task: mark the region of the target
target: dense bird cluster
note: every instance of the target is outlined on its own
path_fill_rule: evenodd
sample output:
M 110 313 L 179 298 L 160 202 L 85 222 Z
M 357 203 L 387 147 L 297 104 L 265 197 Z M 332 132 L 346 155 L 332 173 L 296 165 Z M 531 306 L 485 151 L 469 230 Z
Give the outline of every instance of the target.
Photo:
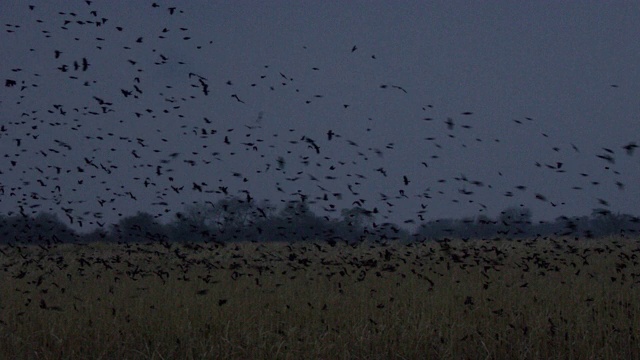
M 321 242 L 289 244 L 254 244 L 246 243 L 223 247 L 213 244 L 178 244 L 166 243 L 128 244 L 111 248 L 114 253 L 104 254 L 99 246 L 90 245 L 77 248 L 75 253 L 62 248 L 51 250 L 46 248 L 11 246 L 0 250 L 9 259 L 33 259 L 29 262 L 14 261 L 2 264 L 15 280 L 30 279 L 25 285 L 40 288 L 44 283 L 49 286 L 43 293 L 53 290 L 65 292 L 64 283 L 76 278 L 83 285 L 101 278 L 118 283 L 125 280 L 147 284 L 155 281 L 164 284 L 168 281 L 191 282 L 202 288 L 193 295 L 207 295 L 211 286 L 224 281 L 245 281 L 249 287 L 266 292 L 272 291 L 299 277 L 308 285 L 323 279 L 336 282 L 338 294 L 343 295 L 342 283 L 349 287 L 366 279 L 386 279 L 399 286 L 403 281 L 418 280 L 427 291 L 433 291 L 435 285 L 445 286 L 441 279 L 455 271 L 467 274 L 475 272 L 481 275 L 482 289 L 486 290 L 501 280 L 500 271 L 516 269 L 517 274 L 507 287 L 526 288 L 525 274 L 530 280 L 538 280 L 550 274 L 561 274 L 560 279 L 579 276 L 592 260 L 614 259 L 616 276 L 598 280 L 623 283 L 637 283 L 638 251 L 637 243 L 614 240 L 607 242 L 592 241 L 584 244 L 564 238 L 543 240 L 528 239 L 509 242 L 475 242 L 467 244 L 459 241 L 426 242 L 405 244 L 331 245 Z M 49 306 L 41 298 L 39 307 L 50 310 L 63 310 L 58 306 Z M 33 298 L 25 291 L 25 308 L 32 304 Z M 596 272 L 585 275 L 593 279 L 603 275 Z M 222 297 L 218 302 L 219 307 L 226 304 L 228 299 Z M 48 271 L 53 266 L 57 266 L 59 271 Z M 468 296 L 465 305 L 474 302 Z M 268 285 L 263 284 L 266 278 Z
M 43 47 L 31 48 L 24 55 L 40 59 L 38 67 L 29 68 L 17 63 L 5 63 L 2 72 L 5 86 L 2 93 L 3 118 L 0 131 L 3 158 L 0 173 L 0 197 L 9 215 L 31 216 L 41 211 L 58 213 L 76 226 L 103 226 L 107 221 L 139 210 L 153 212 L 157 218 L 180 211 L 180 206 L 234 196 L 251 203 L 266 197 L 285 202 L 294 200 L 305 202 L 328 217 L 346 207 L 356 207 L 376 216 L 376 221 L 414 224 L 439 215 L 428 213 L 433 203 L 473 204 L 476 213 L 497 212 L 486 204 L 487 196 L 513 198 L 524 206 L 537 200 L 555 208 L 566 203 L 529 184 L 509 183 L 509 171 L 518 172 L 516 167 L 488 162 L 483 166 L 494 169 L 505 181 L 486 180 L 490 176 L 458 171 L 465 166 L 465 154 L 512 150 L 501 139 L 473 132 L 484 126 L 516 126 L 543 140 L 557 157 L 534 162 L 547 182 L 564 188 L 570 179 L 577 180 L 570 189 L 591 191 L 601 185 L 626 190 L 626 174 L 618 159 L 633 156 L 638 145 L 633 141 L 603 148 L 596 154 L 583 152 L 575 145 L 536 129 L 533 117 L 514 118 L 512 123 L 487 124 L 473 111 L 465 109 L 455 114 L 440 114 L 432 104 L 416 104 L 407 97 L 412 90 L 392 81 L 370 83 L 371 95 L 418 110 L 426 127 L 425 133 L 395 138 L 377 129 L 379 121 L 394 121 L 402 134 L 403 120 L 376 119 L 375 110 L 363 109 L 362 100 L 356 93 L 340 99 L 335 89 L 317 86 L 337 71 L 308 62 L 305 70 L 292 73 L 279 66 L 266 64 L 259 68 L 240 69 L 234 74 L 206 68 L 205 54 L 216 40 L 202 39 L 189 28 L 187 14 L 177 6 L 147 5 L 155 24 L 144 28 L 105 15 L 98 4 L 87 0 L 72 11 L 59 11 L 54 15 L 43 5 L 24 5 L 23 23 L 4 23 L 3 41 L 24 49 L 24 41 L 32 36 L 45 39 Z M 341 114 L 338 122 L 308 124 L 302 119 L 279 119 L 270 109 L 272 99 L 275 107 L 298 107 L 311 114 Z M 359 43 L 333 55 L 339 60 L 368 69 L 381 59 Z M 598 175 L 581 171 L 584 161 L 597 162 Z M 216 116 L 218 106 L 238 115 L 236 119 L 223 119 Z M 609 208 L 609 200 L 593 196 L 594 207 Z M 365 123 L 357 118 L 367 113 Z M 337 74 L 348 79 L 351 74 Z
M 8 284 L 2 307 L 9 316 L 0 318 L 0 325 L 7 335 L 0 344 L 10 354 L 29 353 L 62 354 L 82 347 L 73 343 L 80 336 L 82 345 L 94 344 L 86 353 L 100 353 L 106 337 L 128 343 L 117 351 L 132 353 L 132 349 L 152 347 L 164 357 L 191 358 L 182 354 L 200 351 L 217 354 L 233 349 L 246 338 L 281 345 L 289 352 L 319 343 L 339 343 L 343 337 L 349 349 L 363 337 L 372 343 L 393 343 L 411 358 L 420 358 L 426 351 L 461 346 L 482 350 L 479 339 L 497 339 L 489 346 L 516 352 L 514 344 L 526 343 L 523 348 L 566 342 L 561 348 L 573 348 L 576 341 L 589 342 L 623 340 L 609 351 L 616 354 L 633 351 L 638 334 L 635 318 L 638 271 L 638 241 L 617 239 L 580 241 L 559 238 L 549 240 L 416 242 L 408 244 L 362 244 L 330 246 L 323 242 L 267 244 L 244 243 L 221 247 L 214 244 L 137 243 L 117 246 L 101 244 L 63 245 L 52 248 L 32 246 L 0 247 L 3 282 Z M 9 341 L 42 328 L 51 329 L 40 336 L 51 341 Z M 235 358 L 244 358 L 259 345 L 247 344 Z M 420 349 L 405 345 L 411 334 L 418 334 Z M 603 338 L 592 335 L 599 330 Z

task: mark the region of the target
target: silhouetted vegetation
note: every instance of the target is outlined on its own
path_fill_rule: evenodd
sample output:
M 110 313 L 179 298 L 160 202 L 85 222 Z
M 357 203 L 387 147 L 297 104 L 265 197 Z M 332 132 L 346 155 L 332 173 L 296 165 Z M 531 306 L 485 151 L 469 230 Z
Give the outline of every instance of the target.
M 586 238 L 633 234 L 640 231 L 640 218 L 627 214 L 614 213 L 605 209 L 594 209 L 589 216 L 561 216 L 552 221 L 533 222 L 531 209 L 508 207 L 494 219 L 484 215 L 455 219 L 440 219 L 422 222 L 413 233 L 397 224 L 376 221 L 376 212 L 359 207 L 341 210 L 339 219 L 316 215 L 304 199 L 287 202 L 279 209 L 267 201 L 257 203 L 236 197 L 227 197 L 215 203 L 207 202 L 188 206 L 168 223 L 163 223 L 150 214 L 142 212 L 121 219 L 115 224 L 98 228 L 86 233 L 78 233 L 52 214 L 41 213 L 34 217 L 24 215 L 0 216 L 0 243 L 24 243 L 43 244 L 104 241 L 115 242 L 213 242 L 222 243 L 243 241 L 262 242 L 325 241 L 331 243 L 352 243 L 366 241 L 397 241 L 402 242 L 453 239 L 510 239 L 555 236 L 571 236 Z

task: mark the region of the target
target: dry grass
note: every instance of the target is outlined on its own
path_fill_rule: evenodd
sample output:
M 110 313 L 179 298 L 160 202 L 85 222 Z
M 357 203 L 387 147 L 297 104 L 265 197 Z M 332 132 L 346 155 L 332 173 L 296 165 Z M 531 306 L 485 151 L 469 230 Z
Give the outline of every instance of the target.
M 617 239 L 580 241 L 559 239 L 515 242 L 501 241 L 480 241 L 402 245 L 363 244 L 358 246 L 315 244 L 232 244 L 225 247 L 148 244 L 126 246 L 109 244 L 62 245 L 45 250 L 39 247 L 2 247 L 0 278 L 0 354 L 8 359 L 243 359 L 520 359 L 640 359 L 640 292 L 638 286 L 640 241 Z

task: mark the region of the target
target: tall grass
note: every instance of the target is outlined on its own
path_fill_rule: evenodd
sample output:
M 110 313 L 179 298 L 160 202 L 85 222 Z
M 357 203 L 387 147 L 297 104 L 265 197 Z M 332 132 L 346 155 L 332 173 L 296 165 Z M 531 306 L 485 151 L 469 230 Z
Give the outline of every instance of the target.
M 0 256 L 0 356 L 9 359 L 297 359 L 472 359 L 485 358 L 640 359 L 640 292 L 638 288 L 640 242 L 626 239 L 580 240 L 559 239 L 515 241 L 454 241 L 447 243 L 337 245 L 333 247 L 323 243 L 267 244 L 192 245 L 128 244 L 61 245 L 45 249 L 38 247 L 3 247 Z

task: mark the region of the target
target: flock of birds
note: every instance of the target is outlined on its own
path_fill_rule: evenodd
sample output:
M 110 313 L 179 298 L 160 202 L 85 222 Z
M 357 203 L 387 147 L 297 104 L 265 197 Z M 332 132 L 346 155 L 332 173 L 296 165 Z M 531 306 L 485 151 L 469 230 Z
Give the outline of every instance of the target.
M 202 40 L 186 26 L 187 13 L 177 6 L 147 5 L 154 24 L 143 28 L 103 14 L 99 4 L 86 0 L 76 10 L 53 13 L 44 5 L 18 4 L 21 23 L 4 23 L 0 43 L 18 52 L 0 66 L 4 85 L 0 89 L 0 226 L 5 216 L 32 217 L 41 212 L 57 214 L 77 229 L 103 228 L 141 210 L 159 219 L 174 219 L 185 206 L 235 199 L 253 205 L 265 219 L 278 200 L 287 205 L 305 203 L 328 219 L 345 209 L 357 208 L 372 216 L 380 229 L 400 231 L 400 226 L 411 226 L 438 217 L 435 204 L 445 202 L 474 208 L 479 215 L 498 212 L 487 200 L 504 197 L 529 207 L 529 201 L 562 208 L 565 204 L 544 189 L 566 186 L 593 199 L 596 207 L 613 208 L 600 188 L 626 191 L 629 175 L 624 166 L 639 146 L 633 140 L 601 148 L 597 154 L 543 131 L 541 135 L 552 157 L 533 163 L 549 187 L 539 188 L 517 173 L 521 164 L 476 163 L 480 152 L 520 151 L 480 130 L 484 123 L 470 109 L 444 116 L 434 104 L 412 104 L 410 86 L 396 82 L 372 83 L 366 97 L 402 104 L 395 127 L 383 126 L 375 108 L 362 110 L 363 100 L 353 91 L 343 98 L 321 84 L 349 84 L 351 74 L 338 75 L 320 62 L 291 72 L 273 63 L 235 73 L 203 68 L 214 40 Z M 247 326 L 238 316 L 256 311 L 254 320 L 270 322 L 298 320 L 306 327 L 342 337 L 354 330 L 344 315 L 368 317 L 367 332 L 388 332 L 385 314 L 400 322 L 406 306 L 419 308 L 420 297 L 450 295 L 464 313 L 490 311 L 482 323 L 508 322 L 507 332 L 529 338 L 535 327 L 523 319 L 522 307 L 493 300 L 505 294 L 520 294 L 548 310 L 542 314 L 551 340 L 562 336 L 561 327 L 575 327 L 570 313 L 557 302 L 558 294 L 570 290 L 586 309 L 582 314 L 601 316 L 612 323 L 595 321 L 608 333 L 625 332 L 612 315 L 617 308 L 631 309 L 633 304 L 616 296 L 599 298 L 600 291 L 623 294 L 638 281 L 638 243 L 617 239 L 589 242 L 553 238 L 487 242 L 473 241 L 339 243 L 323 228 L 312 238 L 292 243 L 125 241 L 115 248 L 94 244 L 21 246 L 19 241 L 0 247 L 0 279 L 6 282 L 0 329 L 21 353 L 44 357 L 61 342 L 53 332 L 83 335 L 90 349 L 95 339 L 116 339 L 108 343 L 129 343 L 129 334 L 149 325 L 149 319 L 160 319 L 163 329 L 170 319 L 209 326 Z M 384 61 L 384 55 L 367 53 L 365 45 L 353 45 L 331 55 L 357 66 Z M 508 121 L 514 132 L 534 132 L 537 120 L 527 117 Z M 49 339 L 40 349 L 19 334 L 42 332 L 42 322 L 57 328 L 35 336 Z M 403 121 L 416 121 L 428 127 L 428 134 L 406 131 Z M 328 122 L 281 118 L 288 111 L 311 118 L 338 117 Z M 222 322 L 199 317 L 198 306 L 209 314 L 217 314 L 204 304 L 213 304 Z M 598 167 L 598 175 L 579 170 L 585 159 Z M 574 291 L 582 279 L 605 285 Z M 59 313 L 72 317 L 61 323 L 50 322 L 46 316 Z M 459 170 L 472 165 L 491 169 L 480 173 Z M 297 331 L 276 330 L 285 342 Z M 482 334 L 477 326 L 459 342 Z M 373 304 L 370 310 L 357 307 L 359 302 Z M 432 313 L 446 322 L 460 320 Z M 174 315 L 183 308 L 187 316 Z M 288 288 L 290 296 L 279 295 Z
M 0 172 L 0 199 L 7 214 L 31 216 L 41 211 L 62 214 L 73 226 L 105 226 L 106 220 L 133 214 L 132 210 L 148 211 L 161 218 L 179 211 L 181 206 L 235 196 L 254 203 L 266 194 L 286 200 L 306 201 L 327 217 L 345 207 L 360 207 L 376 215 L 379 222 L 398 221 L 397 209 L 415 206 L 413 216 L 400 219 L 404 224 L 416 224 L 438 215 L 429 212 L 432 202 L 475 203 L 478 212 L 497 212 L 473 197 L 478 191 L 511 198 L 526 194 L 530 200 L 545 202 L 554 207 L 563 204 L 526 184 L 511 184 L 506 188 L 464 173 L 451 179 L 437 176 L 440 164 L 450 163 L 453 148 L 466 148 L 473 153 L 500 143 L 500 139 L 485 139 L 474 134 L 474 112 L 466 110 L 440 119 L 431 104 L 420 105 L 421 119 L 439 134 L 420 138 L 421 144 L 406 139 L 378 142 L 386 136 L 376 132 L 376 120 L 368 117 L 364 125 L 345 116 L 337 123 L 302 125 L 283 129 L 266 105 L 265 99 L 276 99 L 278 106 L 318 109 L 332 107 L 345 112 L 359 106 L 360 99 L 338 100 L 329 89 L 316 89 L 276 66 L 267 65 L 238 74 L 218 75 L 216 71 L 200 71 L 197 65 L 168 54 L 164 49 L 180 46 L 183 53 L 205 53 L 215 40 L 199 40 L 184 23 L 186 14 L 180 7 L 148 4 L 150 14 L 166 21 L 138 33 L 117 19 L 105 17 L 97 5 L 87 0 L 75 11 L 62 11 L 43 20 L 44 5 L 24 5 L 24 24 L 5 23 L 1 40 L 23 48 L 32 36 L 45 45 L 20 55 L 40 59 L 32 69 L 15 63 L 3 65 L 4 87 L 0 102 L 3 113 L 0 135 L 3 163 Z M 535 162 L 535 166 L 554 175 L 570 172 L 585 181 L 573 187 L 574 191 L 607 182 L 625 190 L 624 171 L 615 165 L 621 153 L 631 157 L 639 145 L 632 141 L 603 149 L 598 154 L 584 154 L 575 144 L 552 145 L 553 154 L 571 151 L 574 155 L 593 157 L 605 170 L 598 180 L 567 165 L 565 160 Z M 373 84 L 371 90 L 400 101 L 411 91 L 400 83 Z M 355 45 L 336 56 L 359 56 L 357 61 L 379 62 L 380 56 L 365 53 L 361 46 Z M 244 121 L 217 119 L 210 106 L 235 110 Z M 313 83 L 324 75 L 321 67 L 310 65 L 307 72 L 298 74 Z M 427 150 L 425 156 L 407 156 L 399 148 Z M 526 126 L 536 121 L 532 118 L 514 119 L 512 126 Z M 597 198 L 597 206 L 609 207 L 608 199 Z M 543 132 L 544 139 L 553 141 L 552 136 Z M 552 177 L 550 182 L 566 182 Z
M 454 305 L 472 311 L 490 307 L 490 319 L 512 318 L 515 310 L 494 298 L 499 293 L 524 294 L 535 303 L 541 301 L 561 313 L 565 308 L 557 309 L 557 291 L 567 291 L 584 279 L 623 293 L 638 282 L 638 246 L 637 242 L 620 240 L 584 242 L 565 239 L 543 241 L 519 239 L 507 242 L 477 242 L 466 244 L 459 242 L 415 242 L 402 245 L 386 243 L 330 246 L 322 242 L 301 242 L 289 244 L 260 244 L 246 243 L 220 247 L 216 244 L 172 243 L 123 244 L 106 252 L 103 247 L 90 244 L 71 248 L 6 247 L 0 250 L 5 256 L 4 267 L 14 293 L 7 300 L 16 317 L 6 321 L 0 319 L 0 326 L 14 326 L 15 319 L 24 319 L 33 312 L 82 314 L 99 323 L 103 320 L 109 321 L 107 330 L 149 319 L 133 310 L 138 303 L 153 317 L 168 316 L 162 302 L 167 302 L 171 314 L 175 314 L 177 302 L 184 306 L 183 296 L 211 300 L 214 306 L 236 314 L 254 310 L 269 319 L 268 313 L 289 322 L 297 314 L 320 313 L 321 328 L 333 317 L 331 332 L 349 331 L 339 317 L 326 315 L 345 309 L 345 302 L 361 301 L 376 304 L 359 316 L 368 316 L 372 326 L 377 329 L 379 317 L 398 306 L 407 306 L 407 291 L 410 298 L 446 296 L 462 282 L 459 296 L 453 297 Z M 601 299 L 597 290 L 578 293 L 579 303 L 593 315 L 603 311 L 603 302 L 611 301 L 611 308 L 632 307 L 631 303 L 616 297 Z M 556 336 L 556 321 L 567 321 L 551 311 L 540 315 L 548 318 L 551 338 Z M 268 305 L 272 295 L 292 289 L 306 289 L 296 296 L 279 296 L 276 302 L 281 306 Z M 309 289 L 327 291 L 322 294 L 306 294 Z M 514 325 L 526 336 L 529 327 Z M 180 291 L 165 292 L 166 287 L 176 289 Z M 542 291 L 544 286 L 555 290 L 549 292 Z M 125 301 L 105 301 L 110 298 Z M 247 300 L 253 305 L 247 309 Z M 606 312 L 598 316 L 608 317 Z M 226 322 L 211 322 L 220 325 Z

